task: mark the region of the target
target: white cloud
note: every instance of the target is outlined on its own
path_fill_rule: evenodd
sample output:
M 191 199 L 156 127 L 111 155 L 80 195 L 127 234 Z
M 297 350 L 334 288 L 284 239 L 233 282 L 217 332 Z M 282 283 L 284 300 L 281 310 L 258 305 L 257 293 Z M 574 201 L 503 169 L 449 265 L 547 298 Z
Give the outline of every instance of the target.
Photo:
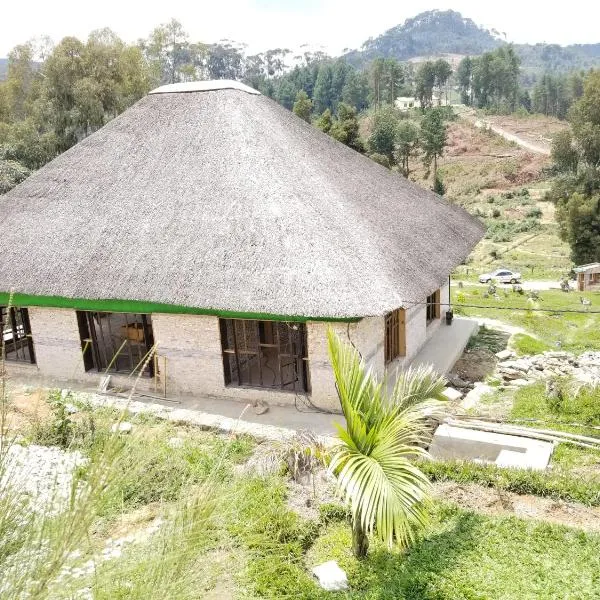
M 335 55 L 345 47 L 357 47 L 370 36 L 375 36 L 424 10 L 452 8 L 479 23 L 506 33 L 509 41 L 522 42 L 588 43 L 600 41 L 600 34 L 596 25 L 600 16 L 600 4 L 581 0 L 571 0 L 568 9 L 558 3 L 527 2 L 511 0 L 493 4 L 474 0 L 438 0 L 433 2 L 416 0 L 411 3 L 400 3 L 396 0 L 353 1 L 349 0 L 254 0 L 173 0 L 169 2 L 113 0 L 103 0 L 98 11 L 85 2 L 68 0 L 30 0 L 25 7 L 15 2 L 5 3 L 0 14 L 0 57 L 15 45 L 35 36 L 45 34 L 57 41 L 68 34 L 83 38 L 93 29 L 108 26 L 126 40 L 132 42 L 147 35 L 153 27 L 174 17 L 181 21 L 193 40 L 211 41 L 227 38 L 247 43 L 251 52 L 281 46 L 297 49 L 303 43 L 323 47 Z

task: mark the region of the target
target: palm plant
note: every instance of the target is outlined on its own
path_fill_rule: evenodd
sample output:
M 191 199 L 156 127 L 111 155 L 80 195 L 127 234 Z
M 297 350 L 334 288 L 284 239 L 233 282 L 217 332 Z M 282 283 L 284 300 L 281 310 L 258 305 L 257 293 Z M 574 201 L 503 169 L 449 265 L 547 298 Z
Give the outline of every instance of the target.
M 355 348 L 345 343 L 330 329 L 328 333 L 329 352 L 346 426 L 337 425 L 341 445 L 336 448 L 329 467 L 336 476 L 339 494 L 350 504 L 352 519 L 352 540 L 354 555 L 364 558 L 368 549 L 368 535 L 375 535 L 390 548 L 395 543 L 402 547 L 412 543 L 417 531 L 427 523 L 428 505 L 431 501 L 431 486 L 426 476 L 414 465 L 414 459 L 427 455 L 424 445 L 429 435 L 427 419 L 441 408 L 442 392 L 445 386 L 443 378 L 438 376 L 430 369 L 409 370 L 400 374 L 394 387 L 390 391 L 385 379 L 379 381 L 366 367 Z

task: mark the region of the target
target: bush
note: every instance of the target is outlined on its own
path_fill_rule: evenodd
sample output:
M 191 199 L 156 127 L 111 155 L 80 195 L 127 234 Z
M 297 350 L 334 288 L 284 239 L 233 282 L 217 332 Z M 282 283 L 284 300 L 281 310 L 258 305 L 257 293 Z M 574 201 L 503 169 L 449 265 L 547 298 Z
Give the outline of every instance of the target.
M 542 210 L 538 207 L 534 207 L 529 210 L 526 214 L 526 218 L 531 218 L 538 219 L 542 217 Z
M 497 218 L 500 217 L 501 213 L 501 212 L 498 208 L 494 208 L 491 214 L 493 218 Z

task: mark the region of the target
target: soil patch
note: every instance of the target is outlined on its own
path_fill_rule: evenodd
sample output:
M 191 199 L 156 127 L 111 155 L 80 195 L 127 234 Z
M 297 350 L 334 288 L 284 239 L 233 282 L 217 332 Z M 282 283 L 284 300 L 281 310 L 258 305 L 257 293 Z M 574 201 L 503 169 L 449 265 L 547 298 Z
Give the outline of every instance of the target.
M 579 528 L 587 531 L 600 532 L 600 507 L 587 507 L 581 504 L 566 502 L 529 495 L 521 495 L 492 488 L 488 488 L 474 484 L 460 484 L 453 482 L 435 482 L 434 491 L 437 498 L 455 503 L 462 508 L 493 516 L 513 516 L 540 520 L 566 526 Z

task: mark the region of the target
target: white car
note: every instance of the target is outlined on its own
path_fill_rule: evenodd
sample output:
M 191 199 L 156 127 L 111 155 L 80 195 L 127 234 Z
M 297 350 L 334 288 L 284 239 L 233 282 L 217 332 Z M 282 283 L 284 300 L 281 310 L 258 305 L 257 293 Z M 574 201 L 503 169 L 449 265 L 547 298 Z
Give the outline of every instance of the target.
M 521 281 L 521 274 L 518 272 L 513 272 L 506 269 L 499 269 L 492 273 L 487 273 L 479 275 L 479 283 L 489 283 L 493 280 L 499 283 L 506 283 L 515 284 Z

